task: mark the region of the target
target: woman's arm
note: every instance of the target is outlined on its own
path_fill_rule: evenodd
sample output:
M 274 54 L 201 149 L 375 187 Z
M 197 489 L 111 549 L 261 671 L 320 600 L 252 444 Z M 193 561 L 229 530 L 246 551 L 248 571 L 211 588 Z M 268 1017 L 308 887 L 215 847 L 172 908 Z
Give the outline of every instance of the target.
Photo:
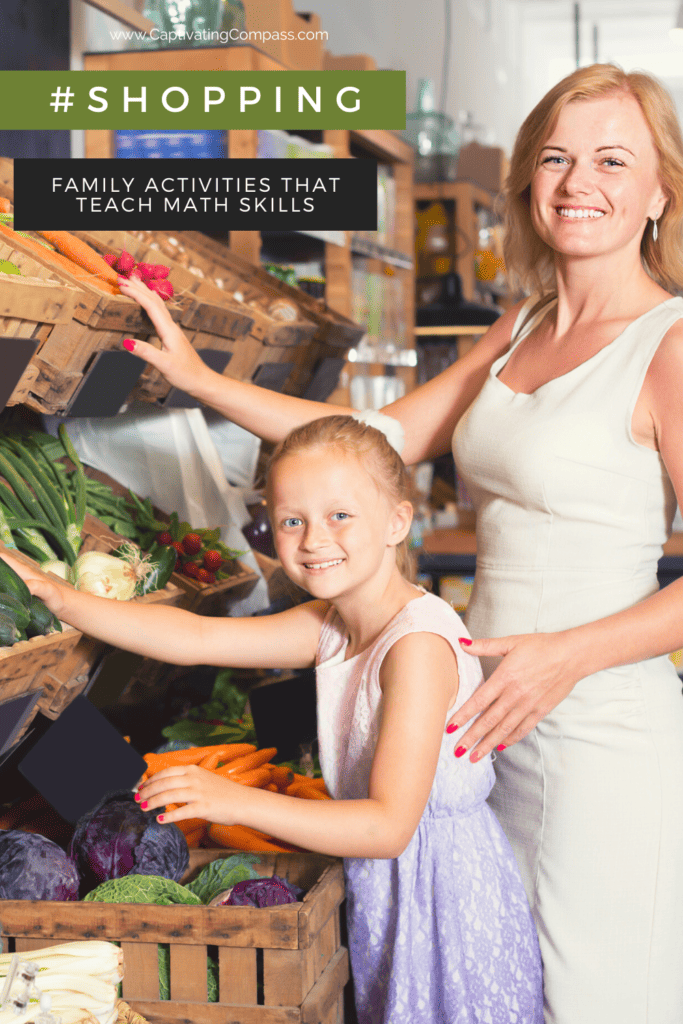
M 179 327 L 172 320 L 162 299 L 138 280 L 121 278 L 118 283 L 122 293 L 136 300 L 148 313 L 162 344 L 161 350 L 148 342 L 135 341 L 134 353 L 158 369 L 171 384 L 182 389 L 245 429 L 268 441 L 277 442 L 297 426 L 322 416 L 351 413 L 349 408 L 284 395 L 218 374 L 205 365 Z M 495 323 L 466 355 L 437 377 L 384 410 L 402 423 L 407 438 L 403 458 L 409 464 L 447 452 L 456 422 L 481 389 L 491 364 L 508 347 L 514 322 L 523 303 L 518 303 Z
M 451 647 L 441 636 L 428 633 L 413 633 L 399 639 L 386 656 L 381 673 L 383 688 L 382 721 L 371 773 L 368 799 L 355 800 L 310 801 L 245 787 L 194 766 L 170 768 L 156 774 L 139 789 L 144 810 L 156 810 L 170 803 L 184 803 L 183 807 L 162 815 L 165 823 L 196 817 L 223 824 L 243 824 L 298 846 L 334 856 L 386 858 L 396 857 L 405 849 L 417 827 L 431 790 L 442 740 L 445 715 L 457 692 L 457 665 Z
M 86 634 L 125 650 L 168 663 L 182 665 L 206 664 L 220 666 L 256 668 L 303 668 L 313 665 L 322 621 L 327 607 L 326 602 L 312 601 L 275 615 L 247 618 L 226 618 L 203 616 L 173 607 L 107 599 L 80 592 L 37 570 L 31 569 L 0 546 L 0 555 L 25 581 L 31 592 L 41 598 L 56 616 Z
M 561 632 L 476 640 L 462 648 L 476 656 L 503 656 L 502 662 L 458 713 L 455 723 L 462 725 L 477 714 L 481 715 L 459 742 L 468 751 L 478 744 L 471 756 L 473 761 L 500 744 L 508 746 L 526 736 L 536 724 L 568 695 L 577 681 L 601 670 L 668 654 L 683 647 L 683 577 L 636 605 L 602 619 Z M 680 504 L 683 508 L 683 407 L 683 322 L 679 320 L 667 333 L 651 362 L 635 411 L 641 410 L 641 433 L 657 445 Z

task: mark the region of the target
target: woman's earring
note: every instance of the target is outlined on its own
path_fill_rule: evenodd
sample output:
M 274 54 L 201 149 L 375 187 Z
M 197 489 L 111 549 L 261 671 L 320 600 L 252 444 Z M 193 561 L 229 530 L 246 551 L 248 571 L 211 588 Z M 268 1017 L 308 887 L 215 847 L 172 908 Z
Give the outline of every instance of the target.
M 656 242 L 658 238 L 658 234 L 657 217 L 653 218 L 653 226 L 652 237 L 654 242 Z

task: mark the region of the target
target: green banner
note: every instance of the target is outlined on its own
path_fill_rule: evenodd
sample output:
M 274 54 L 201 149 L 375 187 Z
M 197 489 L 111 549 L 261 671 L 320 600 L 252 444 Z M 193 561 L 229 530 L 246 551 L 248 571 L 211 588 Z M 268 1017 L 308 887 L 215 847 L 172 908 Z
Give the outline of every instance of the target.
M 400 130 L 405 128 L 405 72 L 389 71 L 48 71 L 0 71 L 0 92 L 5 98 L 0 115 L 0 129 L 243 129 L 266 128 L 297 129 L 381 129 Z

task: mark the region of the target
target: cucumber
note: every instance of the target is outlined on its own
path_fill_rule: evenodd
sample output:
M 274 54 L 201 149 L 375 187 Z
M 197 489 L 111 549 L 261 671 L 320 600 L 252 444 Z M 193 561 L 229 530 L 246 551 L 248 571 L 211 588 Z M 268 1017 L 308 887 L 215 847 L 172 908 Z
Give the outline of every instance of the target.
M 62 627 L 60 622 L 47 607 L 42 600 L 31 594 L 29 604 L 30 619 L 26 629 L 27 635 L 31 637 L 39 635 L 44 635 L 54 630 L 62 633 Z
M 0 614 L 0 647 L 6 647 L 13 646 L 19 637 L 19 632 L 14 621 L 8 615 Z
M 32 596 L 28 588 L 25 583 L 17 573 L 0 557 L 0 592 L 12 594 L 25 606 L 29 606 Z
M 12 594 L 4 593 L 0 593 L 0 613 L 13 619 L 20 631 L 26 628 L 30 620 L 30 611 Z

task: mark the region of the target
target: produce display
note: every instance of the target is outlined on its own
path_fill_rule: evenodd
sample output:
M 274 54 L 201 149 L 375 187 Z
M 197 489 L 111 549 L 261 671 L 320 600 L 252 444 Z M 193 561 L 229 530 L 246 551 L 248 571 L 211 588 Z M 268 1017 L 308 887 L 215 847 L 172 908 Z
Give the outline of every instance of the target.
M 134 277 L 143 281 L 149 289 L 153 291 L 166 301 L 173 298 L 174 292 L 173 286 L 167 278 L 171 269 L 162 264 L 136 263 L 131 254 L 124 250 L 119 254 L 108 254 L 103 257 L 105 261 L 118 275 L 128 278 Z
M 89 940 L 49 946 L 43 949 L 32 949 L 26 958 L 39 967 L 38 974 L 34 982 L 38 989 L 50 996 L 50 1008 L 64 1024 L 113 1024 L 118 1020 L 117 1000 L 119 983 L 123 977 L 123 953 L 115 943 L 96 940 Z M 39 1019 L 43 1012 L 38 998 L 32 994 L 24 1013 L 10 1004 L 0 1014 L 1 1024 L 22 1024 Z M 4 982 L 12 966 L 14 954 L 0 955 L 0 983 Z
M 55 900 L 78 900 L 79 876 L 75 865 L 59 845 L 43 835 L 12 829 L 0 833 L 0 899 Z

